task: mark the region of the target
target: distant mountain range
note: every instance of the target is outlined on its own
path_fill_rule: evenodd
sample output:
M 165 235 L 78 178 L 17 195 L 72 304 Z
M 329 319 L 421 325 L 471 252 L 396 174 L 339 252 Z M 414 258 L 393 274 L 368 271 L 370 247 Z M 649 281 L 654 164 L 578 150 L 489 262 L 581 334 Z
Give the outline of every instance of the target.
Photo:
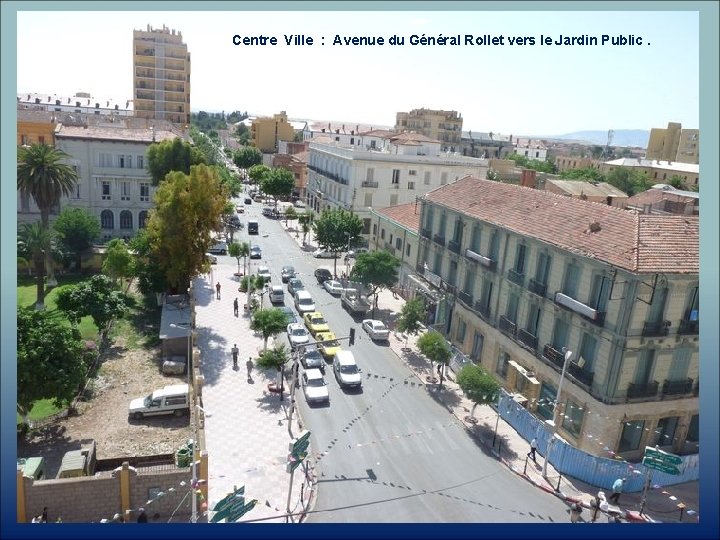
M 649 137 L 649 131 L 645 130 L 633 130 L 619 129 L 614 131 L 613 139 L 611 145 L 623 147 L 628 146 L 646 148 Z M 560 135 L 544 137 L 543 138 L 580 141 L 592 144 L 605 145 L 607 142 L 608 131 L 581 131 Z

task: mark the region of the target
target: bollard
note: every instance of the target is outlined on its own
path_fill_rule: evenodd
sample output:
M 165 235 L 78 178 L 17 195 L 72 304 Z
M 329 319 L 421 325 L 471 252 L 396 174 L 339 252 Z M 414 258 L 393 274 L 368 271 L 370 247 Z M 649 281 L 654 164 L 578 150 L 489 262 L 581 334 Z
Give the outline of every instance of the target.
M 528 462 L 529 456 L 526 456 L 525 462 L 524 466 L 523 475 L 526 475 Z
M 555 490 L 556 492 L 560 492 L 560 484 L 562 479 L 562 475 L 560 473 L 559 475 L 558 482 L 556 487 Z

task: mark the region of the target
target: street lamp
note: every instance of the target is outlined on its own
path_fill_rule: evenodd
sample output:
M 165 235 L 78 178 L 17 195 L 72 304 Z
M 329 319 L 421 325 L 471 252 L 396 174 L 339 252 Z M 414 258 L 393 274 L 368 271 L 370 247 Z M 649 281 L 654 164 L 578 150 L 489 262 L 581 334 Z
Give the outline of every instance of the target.
M 567 366 L 573 354 L 572 351 L 563 348 L 564 354 L 564 360 L 553 409 L 553 428 L 551 438 L 546 450 L 542 473 L 542 477 L 547 478 L 547 468 L 549 456 L 554 445 L 558 428 L 559 414 L 560 409 L 559 402 L 563 383 L 565 376 Z

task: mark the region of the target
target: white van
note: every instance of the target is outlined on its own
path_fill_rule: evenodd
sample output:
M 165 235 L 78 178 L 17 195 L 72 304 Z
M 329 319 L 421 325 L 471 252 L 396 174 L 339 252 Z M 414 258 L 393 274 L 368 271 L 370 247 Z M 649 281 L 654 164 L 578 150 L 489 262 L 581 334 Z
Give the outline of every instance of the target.
M 304 290 L 298 290 L 295 294 L 294 299 L 295 305 L 299 313 L 312 312 L 316 311 L 314 302 L 312 297 L 308 291 Z
M 361 378 L 360 371 L 356 363 L 352 352 L 347 350 L 341 350 L 335 353 L 333 361 L 333 370 L 338 383 L 343 387 L 354 387 L 359 388 L 361 385 Z
M 146 416 L 174 414 L 176 416 L 181 416 L 189 413 L 190 402 L 189 395 L 189 388 L 188 384 L 179 384 L 177 385 L 169 385 L 155 391 L 146 397 L 133 399 L 130 403 L 128 412 L 130 417 L 134 419 L 141 419 Z
M 281 304 L 284 303 L 284 288 L 280 285 L 274 285 L 270 288 L 269 295 L 270 302 L 274 304 L 277 303 Z
M 208 253 L 215 254 L 226 255 L 228 250 L 228 244 L 224 241 L 218 241 L 208 249 Z

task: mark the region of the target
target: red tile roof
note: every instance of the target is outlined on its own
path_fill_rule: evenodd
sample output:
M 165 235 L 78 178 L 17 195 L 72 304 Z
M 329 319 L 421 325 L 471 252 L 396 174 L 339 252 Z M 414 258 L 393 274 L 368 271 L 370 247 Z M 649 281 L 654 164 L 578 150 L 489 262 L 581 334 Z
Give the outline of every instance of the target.
M 398 205 L 377 210 L 377 213 L 387 218 L 395 221 L 406 228 L 414 232 L 419 231 L 420 219 L 420 205 L 413 202 L 400 205 Z
M 598 203 L 590 202 L 524 187 L 496 182 L 467 176 L 451 184 L 437 188 L 424 196 L 427 200 L 506 229 L 523 236 L 531 237 L 578 255 L 595 259 L 637 273 L 665 272 L 696 275 L 699 271 L 699 218 L 687 216 L 643 215 Z

